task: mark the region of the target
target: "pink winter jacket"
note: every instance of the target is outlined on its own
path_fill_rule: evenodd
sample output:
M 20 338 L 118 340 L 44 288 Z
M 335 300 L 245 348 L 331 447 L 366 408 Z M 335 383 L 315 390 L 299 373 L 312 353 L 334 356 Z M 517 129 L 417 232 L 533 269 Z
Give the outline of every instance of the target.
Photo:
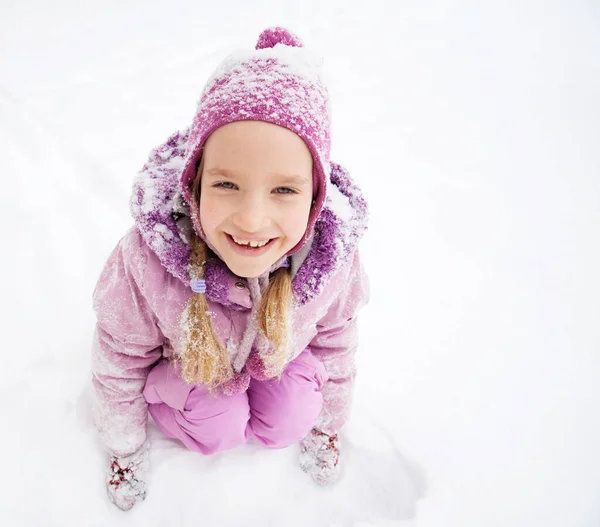
M 132 453 L 142 445 L 146 437 L 147 407 L 142 391 L 149 372 L 161 357 L 173 357 L 182 338 L 181 318 L 188 299 L 192 295 L 187 267 L 189 261 L 191 225 L 188 207 L 182 198 L 178 182 L 184 156 L 187 135 L 185 131 L 176 133 L 154 151 L 135 181 L 131 205 L 135 224 L 119 242 L 106 263 L 94 292 L 94 308 L 98 319 L 93 344 L 93 383 L 96 395 L 94 412 L 103 445 L 111 455 L 124 456 Z M 366 225 L 366 204 L 359 190 L 342 167 L 333 164 L 327 189 L 328 198 L 315 226 L 313 236 L 303 249 L 291 257 L 295 308 L 293 312 L 293 359 L 308 347 L 324 364 L 331 378 L 322 389 L 324 403 L 316 428 L 328 434 L 337 432 L 347 420 L 355 371 L 354 356 L 357 345 L 356 316 L 359 309 L 368 299 L 368 282 L 360 264 L 357 245 Z M 246 281 L 232 274 L 223 262 L 215 257 L 206 263 L 207 300 L 211 311 L 215 313 L 214 324 L 219 337 L 229 346 L 236 346 L 245 330 L 252 305 Z

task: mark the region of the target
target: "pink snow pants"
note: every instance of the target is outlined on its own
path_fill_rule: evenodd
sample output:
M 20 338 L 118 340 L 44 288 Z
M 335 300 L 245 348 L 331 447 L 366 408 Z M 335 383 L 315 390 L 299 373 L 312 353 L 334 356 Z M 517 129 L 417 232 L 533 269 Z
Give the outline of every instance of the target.
M 234 448 L 252 438 L 268 448 L 284 448 L 298 441 L 307 435 L 316 422 L 322 406 L 321 388 L 328 378 L 323 364 L 307 349 L 289 363 L 279 380 L 257 381 L 253 378 L 246 392 L 230 396 L 213 396 L 203 385 L 191 386 L 180 378 L 170 361 L 163 360 L 157 364 L 149 374 L 143 393 L 148 405 L 149 411 L 157 425 L 167 437 L 178 439 L 189 449 L 206 454 L 210 454 Z

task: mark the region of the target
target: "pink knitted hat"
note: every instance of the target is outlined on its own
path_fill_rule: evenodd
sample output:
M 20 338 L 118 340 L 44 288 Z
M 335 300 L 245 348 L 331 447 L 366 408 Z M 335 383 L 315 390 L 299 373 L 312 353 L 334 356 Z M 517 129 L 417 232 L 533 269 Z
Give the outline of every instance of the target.
M 313 163 L 314 200 L 304 237 L 287 255 L 297 252 L 310 236 L 325 201 L 330 169 L 330 122 L 327 90 L 321 79 L 321 60 L 303 47 L 300 39 L 283 28 L 269 28 L 260 34 L 255 50 L 235 52 L 223 61 L 206 84 L 198 104 L 196 114 L 190 130 L 181 178 L 183 195 L 190 205 L 192 220 L 197 233 L 205 238 L 200 222 L 199 207 L 192 201 L 191 184 L 195 178 L 203 147 L 210 134 L 223 125 L 236 121 L 249 120 L 265 121 L 290 129 L 302 138 L 312 154 Z

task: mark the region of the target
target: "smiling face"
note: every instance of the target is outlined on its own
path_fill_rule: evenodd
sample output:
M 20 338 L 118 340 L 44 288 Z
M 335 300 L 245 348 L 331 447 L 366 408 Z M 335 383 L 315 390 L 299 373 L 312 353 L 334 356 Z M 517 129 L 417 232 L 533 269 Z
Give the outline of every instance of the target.
M 312 172 L 313 162 L 309 149 L 300 137 L 286 128 L 260 121 L 238 121 L 218 128 L 206 141 L 201 168 L 200 199 L 200 221 L 207 239 L 234 274 L 247 278 L 260 276 L 299 242 L 305 233 L 311 206 L 313 189 Z

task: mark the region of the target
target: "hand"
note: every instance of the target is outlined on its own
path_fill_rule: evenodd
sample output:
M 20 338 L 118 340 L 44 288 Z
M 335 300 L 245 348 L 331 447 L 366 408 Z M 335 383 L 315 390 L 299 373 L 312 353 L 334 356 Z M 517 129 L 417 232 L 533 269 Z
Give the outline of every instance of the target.
M 139 450 L 128 456 L 118 458 L 114 456 L 110 458 L 110 465 L 107 473 L 106 482 L 109 498 L 116 506 L 125 511 L 131 509 L 137 501 L 141 501 L 145 499 L 147 490 L 145 479 L 148 466 L 148 452 L 145 443 Z
M 313 428 L 310 433 L 300 442 L 300 466 L 305 472 L 309 473 L 315 482 L 321 485 L 325 485 L 333 483 L 339 478 L 340 472 L 339 460 L 340 456 L 339 443 L 339 439 L 337 433 L 331 436 Z

